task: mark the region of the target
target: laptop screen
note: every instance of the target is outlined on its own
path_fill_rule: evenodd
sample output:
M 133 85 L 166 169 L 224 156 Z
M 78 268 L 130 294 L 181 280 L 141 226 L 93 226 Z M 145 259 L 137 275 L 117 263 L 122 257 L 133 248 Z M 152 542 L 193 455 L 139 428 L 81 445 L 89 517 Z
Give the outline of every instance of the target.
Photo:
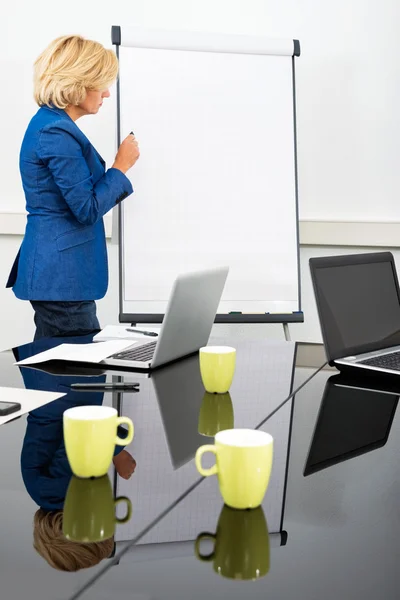
M 355 457 L 383 446 L 387 441 L 398 401 L 398 395 L 372 390 L 355 388 L 335 385 L 328 381 L 315 429 L 304 471 L 305 476 L 335 464 Z
M 328 360 L 400 344 L 400 302 L 398 297 L 396 280 L 391 261 L 365 262 L 324 266 L 324 259 L 316 259 L 317 264 L 312 267 L 316 297 Z

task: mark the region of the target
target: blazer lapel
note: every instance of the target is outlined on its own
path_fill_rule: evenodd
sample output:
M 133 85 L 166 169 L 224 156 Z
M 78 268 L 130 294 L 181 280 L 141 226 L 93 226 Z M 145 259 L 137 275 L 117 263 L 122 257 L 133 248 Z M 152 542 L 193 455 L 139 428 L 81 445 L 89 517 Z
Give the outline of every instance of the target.
M 105 170 L 105 168 L 106 164 L 104 160 L 98 152 L 94 146 L 92 146 L 92 148 L 94 151 L 94 152 L 99 160 L 104 170 Z

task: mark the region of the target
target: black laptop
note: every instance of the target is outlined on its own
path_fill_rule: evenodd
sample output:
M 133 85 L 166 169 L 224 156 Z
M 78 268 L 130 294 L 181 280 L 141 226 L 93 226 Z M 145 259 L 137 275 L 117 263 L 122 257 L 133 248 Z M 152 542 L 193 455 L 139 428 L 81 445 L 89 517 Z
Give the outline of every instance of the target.
M 309 263 L 319 317 L 328 362 L 341 370 L 356 369 L 361 373 L 371 372 L 375 375 L 381 373 L 400 375 L 400 293 L 394 258 L 390 252 L 379 252 L 309 259 Z

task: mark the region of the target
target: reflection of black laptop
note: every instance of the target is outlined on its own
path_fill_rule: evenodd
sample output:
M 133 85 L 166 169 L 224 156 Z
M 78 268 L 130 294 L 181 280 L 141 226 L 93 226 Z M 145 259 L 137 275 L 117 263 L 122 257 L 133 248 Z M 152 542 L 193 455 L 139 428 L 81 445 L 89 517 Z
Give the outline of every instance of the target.
M 400 386 L 383 388 L 379 384 L 371 381 L 361 383 L 337 375 L 332 377 L 327 381 L 304 471 L 304 476 L 379 448 L 386 444 L 396 409 L 400 393 Z
M 321 327 L 328 361 L 340 370 L 351 369 L 359 372 L 376 374 L 380 372 L 400 375 L 400 293 L 393 255 L 389 252 L 380 252 L 310 259 L 310 267 Z

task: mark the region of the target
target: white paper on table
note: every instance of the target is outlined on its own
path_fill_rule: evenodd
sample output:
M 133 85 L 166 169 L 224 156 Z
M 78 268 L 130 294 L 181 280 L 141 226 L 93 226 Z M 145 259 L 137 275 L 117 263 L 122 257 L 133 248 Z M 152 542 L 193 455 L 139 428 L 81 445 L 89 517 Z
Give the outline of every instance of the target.
M 53 348 L 40 353 L 15 363 L 19 365 L 34 364 L 51 360 L 62 360 L 80 362 L 100 363 L 101 361 L 115 353 L 119 352 L 137 343 L 136 341 L 120 340 L 116 340 L 99 343 L 79 344 L 62 344 Z
M 0 402 L 16 402 L 22 405 L 20 410 L 5 416 L 0 416 L 0 425 L 12 420 L 19 416 L 23 415 L 53 401 L 58 399 L 65 395 L 64 393 L 49 392 L 38 390 L 21 389 L 17 388 L 0 387 Z
M 128 340 L 130 339 L 137 340 L 148 341 L 149 337 L 139 333 L 127 331 L 127 329 L 135 329 L 135 327 L 131 327 L 130 328 L 128 324 L 124 326 L 118 325 L 117 326 L 111 325 L 106 326 L 103 330 L 94 336 L 93 341 L 103 341 L 115 339 L 124 339 Z M 159 334 L 160 331 L 160 327 L 156 327 L 138 326 L 137 329 Z

